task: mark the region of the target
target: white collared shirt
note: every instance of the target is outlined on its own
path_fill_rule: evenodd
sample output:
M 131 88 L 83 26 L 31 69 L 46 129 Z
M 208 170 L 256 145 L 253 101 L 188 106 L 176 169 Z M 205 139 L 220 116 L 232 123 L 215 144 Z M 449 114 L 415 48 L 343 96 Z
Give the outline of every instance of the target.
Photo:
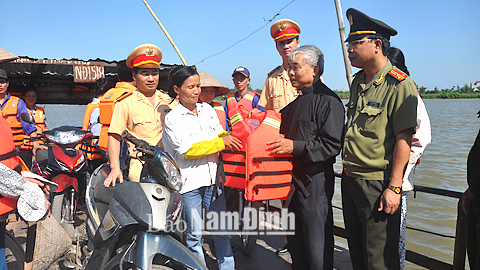
M 172 155 L 180 168 L 183 179 L 184 178 L 185 184 L 180 192 L 182 194 L 204 186 L 209 186 L 215 183 L 218 157 L 217 153 L 198 159 L 185 159 L 184 157 L 187 151 L 191 148 L 193 144 L 202 141 L 208 141 L 218 137 L 218 135 L 223 129 L 219 121 L 215 111 L 211 106 L 205 103 L 197 103 L 197 116 L 192 112 L 179 103 L 178 106 L 174 107 L 166 116 L 165 121 L 164 132 L 162 140 L 166 151 Z

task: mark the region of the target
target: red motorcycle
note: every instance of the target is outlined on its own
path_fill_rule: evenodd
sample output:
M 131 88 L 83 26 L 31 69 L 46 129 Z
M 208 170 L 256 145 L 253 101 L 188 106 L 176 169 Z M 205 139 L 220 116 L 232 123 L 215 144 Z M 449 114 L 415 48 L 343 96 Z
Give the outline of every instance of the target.
M 93 138 L 91 132 L 82 130 L 78 128 L 70 126 L 63 126 L 47 131 L 35 138 L 31 138 L 32 141 L 41 140 L 47 144 L 49 150 L 38 150 L 33 163 L 32 172 L 42 176 L 58 184 L 58 189 L 50 195 L 51 207 L 51 212 L 53 216 L 61 225 L 73 240 L 75 236 L 74 229 L 74 218 L 79 197 L 84 196 L 85 190 L 85 182 L 88 171 L 88 166 L 85 152 L 78 149 L 80 144 L 90 142 Z

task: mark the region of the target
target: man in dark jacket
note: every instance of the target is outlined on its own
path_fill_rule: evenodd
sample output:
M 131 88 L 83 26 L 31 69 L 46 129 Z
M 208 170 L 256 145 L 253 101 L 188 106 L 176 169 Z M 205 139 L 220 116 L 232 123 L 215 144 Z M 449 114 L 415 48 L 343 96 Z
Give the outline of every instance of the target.
M 345 113 L 342 103 L 338 96 L 319 80 L 324 70 L 324 58 L 322 52 L 316 47 L 312 45 L 306 45 L 296 49 L 290 54 L 288 74 L 292 84 L 300 94 L 296 99 L 281 110 L 282 120 L 280 130 L 281 138 L 269 142 L 267 149 L 272 149 L 271 153 L 283 154 L 288 153 L 293 154 L 293 187 L 286 204 L 290 212 L 295 213 L 295 234 L 287 236 L 289 248 L 292 258 L 292 269 L 333 269 L 333 251 L 334 245 L 333 230 L 332 199 L 334 188 L 334 175 L 333 166 L 336 156 L 340 153 Z
M 471 269 L 480 269 L 480 192 L 480 167 L 478 166 L 480 163 L 480 130 L 469 153 L 467 161 L 467 179 L 469 187 L 466 193 L 467 196 L 471 194 L 468 210 L 467 233 L 467 249 L 470 266 Z M 480 111 L 479 116 L 480 118 Z

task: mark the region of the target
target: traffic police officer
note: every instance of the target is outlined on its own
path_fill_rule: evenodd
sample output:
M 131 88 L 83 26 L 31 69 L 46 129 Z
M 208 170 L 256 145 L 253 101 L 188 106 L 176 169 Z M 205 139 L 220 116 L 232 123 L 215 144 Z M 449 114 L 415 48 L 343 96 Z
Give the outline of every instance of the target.
M 165 115 L 169 110 L 172 105 L 172 100 L 169 95 L 157 89 L 159 81 L 159 68 L 162 57 L 162 52 L 156 45 L 150 44 L 143 44 L 134 49 L 127 58 L 127 66 L 133 69 L 133 77 L 136 82 L 137 88 L 135 91 L 128 93 L 119 97 L 113 113 L 111 124 L 108 133 L 108 153 L 111 166 L 111 172 L 104 182 L 104 186 L 108 187 L 112 184 L 114 186 L 117 178 L 122 183 L 123 177 L 119 162 L 121 134 L 126 128 L 133 136 L 144 140 L 151 145 L 156 145 L 163 146 L 161 141 L 162 137 Z M 130 181 L 139 181 L 142 168 L 142 164 L 136 157 L 136 151 L 133 151 L 134 145 L 128 142 L 129 153 L 131 158 L 130 160 L 128 177 Z
M 287 19 L 281 19 L 272 24 L 270 31 L 270 33 L 276 44 L 277 50 L 282 58 L 282 65 L 277 67 L 269 73 L 264 85 L 259 102 L 259 105 L 269 110 L 274 110 L 278 112 L 284 107 L 295 99 L 298 95 L 297 91 L 291 84 L 288 74 L 288 57 L 293 50 L 300 46 L 299 35 L 301 31 L 300 26 L 295 21 Z M 258 112 L 260 110 L 254 110 L 254 112 Z

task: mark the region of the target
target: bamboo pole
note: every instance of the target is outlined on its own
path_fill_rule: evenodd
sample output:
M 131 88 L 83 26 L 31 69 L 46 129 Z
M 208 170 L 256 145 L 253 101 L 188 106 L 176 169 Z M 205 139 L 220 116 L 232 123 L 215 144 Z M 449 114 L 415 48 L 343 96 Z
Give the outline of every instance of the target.
M 342 49 L 345 67 L 346 72 L 346 76 L 348 83 L 349 89 L 351 86 L 353 78 L 351 69 L 351 65 L 349 60 L 345 42 L 344 42 L 346 38 L 345 33 L 345 29 L 340 1 L 341 0 L 334 0 L 336 8 L 337 17 L 339 26 L 340 37 L 342 46 Z
M 184 65 L 188 65 L 186 61 L 176 45 L 173 40 L 169 34 L 166 29 L 157 17 L 154 12 L 150 7 L 146 0 L 142 0 L 154 18 L 165 34 L 168 39 L 169 40 L 179 56 Z

